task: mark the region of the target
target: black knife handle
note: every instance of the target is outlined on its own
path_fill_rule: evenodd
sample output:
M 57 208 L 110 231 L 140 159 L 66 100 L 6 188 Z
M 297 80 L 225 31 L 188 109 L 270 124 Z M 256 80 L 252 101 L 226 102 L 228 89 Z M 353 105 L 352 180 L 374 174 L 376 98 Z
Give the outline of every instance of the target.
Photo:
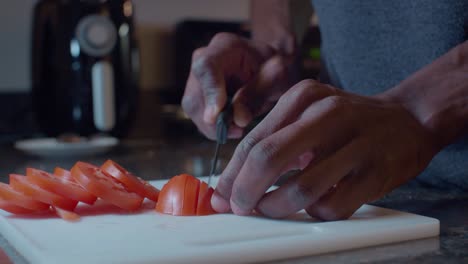
M 233 111 L 232 102 L 231 98 L 228 98 L 226 105 L 218 116 L 217 118 L 216 125 L 216 135 L 217 143 L 221 144 L 225 144 L 227 140 L 227 135 L 230 123 L 231 124 Z

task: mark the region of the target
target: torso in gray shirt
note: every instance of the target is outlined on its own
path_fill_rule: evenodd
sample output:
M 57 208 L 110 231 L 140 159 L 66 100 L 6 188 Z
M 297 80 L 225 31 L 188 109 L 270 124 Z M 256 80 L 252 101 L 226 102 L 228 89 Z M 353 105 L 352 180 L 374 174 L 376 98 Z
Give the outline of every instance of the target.
M 430 63 L 458 44 L 466 40 L 466 31 L 468 23 L 468 1 L 454 0 L 343 0 L 336 1 L 324 0 L 312 0 L 315 12 L 318 16 L 322 39 L 322 54 L 327 80 L 333 85 L 358 94 L 371 95 L 379 93 L 394 86 L 419 69 Z M 442 187 L 459 187 L 468 190 L 468 144 L 461 140 L 437 155 L 422 175 L 417 179 Z

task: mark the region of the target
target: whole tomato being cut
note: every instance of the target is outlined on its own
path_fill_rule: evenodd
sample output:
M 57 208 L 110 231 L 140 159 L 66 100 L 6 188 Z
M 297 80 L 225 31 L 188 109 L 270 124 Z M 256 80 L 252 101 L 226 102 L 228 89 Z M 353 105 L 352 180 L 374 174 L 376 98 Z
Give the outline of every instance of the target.
M 137 210 L 141 205 L 144 197 L 132 192 L 125 188 L 123 184 L 118 181 L 106 172 L 91 164 L 83 162 L 77 162 L 70 171 L 74 179 L 89 192 L 98 197 L 121 208 L 128 210 Z
M 145 197 L 153 201 L 157 202 L 159 193 L 159 190 L 147 182 L 140 178 L 134 175 L 121 166 L 115 162 L 111 160 L 107 160 L 101 167 L 102 170 L 112 176 L 120 182 L 130 191 L 134 192 L 143 197 Z
M 97 197 L 84 189 L 83 187 L 74 181 L 67 180 L 66 178 L 60 178 L 54 175 L 48 173 L 44 171 L 32 168 L 27 168 L 26 175 L 29 181 L 34 184 L 46 190 L 70 199 L 83 202 L 92 205 L 96 201 Z
M 158 202 L 155 209 L 156 211 L 161 213 L 181 216 L 204 215 L 214 214 L 216 213 L 211 206 L 211 197 L 214 191 L 213 189 L 203 182 L 191 175 L 186 174 L 182 174 L 173 177 L 164 185 L 160 192 Z

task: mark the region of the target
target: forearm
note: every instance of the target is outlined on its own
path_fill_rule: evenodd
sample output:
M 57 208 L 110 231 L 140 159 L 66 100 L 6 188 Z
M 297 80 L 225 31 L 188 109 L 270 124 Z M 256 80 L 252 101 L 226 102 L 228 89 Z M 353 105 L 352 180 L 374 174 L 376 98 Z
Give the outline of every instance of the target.
M 285 55 L 295 55 L 297 51 L 297 45 L 301 42 L 309 24 L 309 20 L 311 15 L 311 8 L 309 0 L 251 0 L 251 19 L 252 39 L 267 43 L 273 47 L 276 51 Z
M 432 133 L 437 144 L 441 148 L 453 142 L 462 135 L 467 132 L 468 124 L 468 41 L 457 46 L 441 57 L 409 77 L 396 87 L 383 94 L 385 96 L 402 104 L 413 113 L 416 118 Z

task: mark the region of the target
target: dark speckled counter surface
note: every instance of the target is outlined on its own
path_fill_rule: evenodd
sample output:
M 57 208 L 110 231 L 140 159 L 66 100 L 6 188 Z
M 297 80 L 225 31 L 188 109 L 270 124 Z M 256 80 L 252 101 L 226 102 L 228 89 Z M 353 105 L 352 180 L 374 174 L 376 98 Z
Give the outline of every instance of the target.
M 456 193 L 446 190 L 437 190 L 411 183 L 396 190 L 373 204 L 384 207 L 414 213 L 439 219 L 441 224 L 441 232 L 440 237 L 342 252 L 296 259 L 283 260 L 276 263 L 309 263 L 313 262 L 328 263 L 468 263 L 468 193 Z M 7 182 L 8 173 L 24 173 L 26 167 L 31 166 L 51 171 L 56 165 L 68 168 L 78 159 L 98 164 L 109 158 L 116 160 L 131 171 L 143 178 L 149 180 L 168 178 L 176 174 L 183 172 L 191 173 L 195 175 L 207 175 L 214 144 L 198 136 L 180 137 L 173 139 L 157 139 L 153 140 L 139 139 L 127 140 L 110 152 L 102 155 L 85 157 L 65 158 L 43 158 L 26 155 L 8 145 L 0 146 L 0 181 Z M 0 246 L 13 263 L 27 263 L 8 243 L 5 239 L 0 237 Z M 231 154 L 235 146 L 235 141 L 223 148 L 221 155 L 222 159 L 221 166 L 225 166 L 227 159 Z M 7 258 L 0 254 L 0 263 L 8 263 Z

